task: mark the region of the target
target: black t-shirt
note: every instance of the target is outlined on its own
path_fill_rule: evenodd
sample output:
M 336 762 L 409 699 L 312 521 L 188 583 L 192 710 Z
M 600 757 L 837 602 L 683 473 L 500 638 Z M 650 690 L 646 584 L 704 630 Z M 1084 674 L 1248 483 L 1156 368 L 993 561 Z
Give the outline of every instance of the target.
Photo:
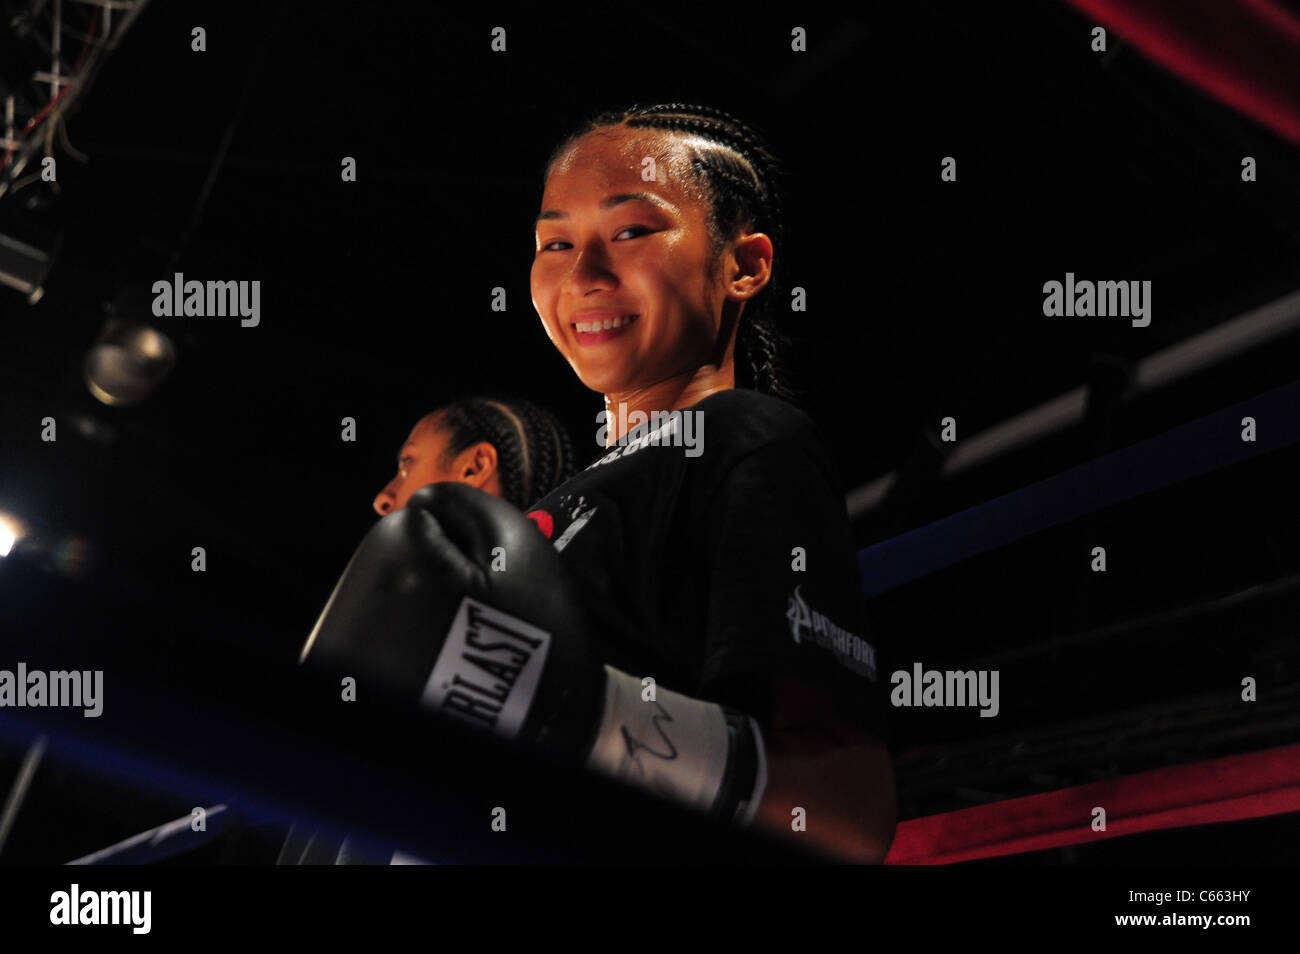
M 713 393 L 688 409 L 633 427 L 625 438 L 527 512 L 551 540 L 584 589 L 602 626 L 601 649 L 605 663 L 640 678 L 651 676 L 665 688 L 746 711 L 769 730 L 775 687 L 784 675 L 796 673 L 826 690 L 836 714 L 889 742 L 885 683 L 867 628 L 854 549 L 843 500 L 809 417 L 782 400 L 747 389 Z

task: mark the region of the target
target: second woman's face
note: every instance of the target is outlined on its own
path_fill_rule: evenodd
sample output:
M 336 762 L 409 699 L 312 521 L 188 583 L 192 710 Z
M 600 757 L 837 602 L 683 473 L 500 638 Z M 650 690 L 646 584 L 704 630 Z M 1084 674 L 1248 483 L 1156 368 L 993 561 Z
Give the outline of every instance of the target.
M 405 507 L 408 500 L 416 491 L 429 484 L 459 480 L 457 466 L 444 467 L 442 461 L 449 444 L 449 435 L 428 417 L 415 425 L 398 455 L 398 473 L 375 498 L 372 507 L 381 517 Z
M 552 342 L 587 387 L 611 396 L 635 390 L 700 367 L 716 353 L 721 320 L 722 278 L 709 276 L 711 253 L 707 224 L 708 208 L 686 180 L 685 151 L 680 137 L 660 132 L 617 127 L 587 134 L 555 162 L 546 184 L 536 228 L 536 251 L 531 273 L 531 297 Z M 655 157 L 657 177 L 650 182 L 642 179 L 645 157 Z

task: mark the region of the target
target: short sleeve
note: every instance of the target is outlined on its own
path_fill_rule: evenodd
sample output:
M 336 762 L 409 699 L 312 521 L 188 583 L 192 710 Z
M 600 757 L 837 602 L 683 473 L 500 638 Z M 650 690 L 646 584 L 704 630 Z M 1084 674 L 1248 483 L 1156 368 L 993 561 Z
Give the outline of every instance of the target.
M 706 511 L 709 580 L 706 631 L 699 692 L 702 698 L 744 709 L 769 728 L 776 687 L 784 676 L 796 674 L 828 694 L 836 715 L 889 741 L 888 716 L 874 642 L 867 629 L 854 549 L 842 496 L 835 490 L 822 460 L 803 441 L 781 440 L 749 453 L 732 466 L 709 495 Z

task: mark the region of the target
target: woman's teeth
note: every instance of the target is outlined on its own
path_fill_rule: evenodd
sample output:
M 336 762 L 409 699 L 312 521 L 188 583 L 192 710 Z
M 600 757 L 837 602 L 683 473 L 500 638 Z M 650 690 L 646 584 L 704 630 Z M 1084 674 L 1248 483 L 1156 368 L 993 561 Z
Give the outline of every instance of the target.
M 639 315 L 628 315 L 615 318 L 606 318 L 602 320 L 594 320 L 585 322 L 581 321 L 575 323 L 577 332 L 592 333 L 604 330 L 616 329 L 635 320 Z

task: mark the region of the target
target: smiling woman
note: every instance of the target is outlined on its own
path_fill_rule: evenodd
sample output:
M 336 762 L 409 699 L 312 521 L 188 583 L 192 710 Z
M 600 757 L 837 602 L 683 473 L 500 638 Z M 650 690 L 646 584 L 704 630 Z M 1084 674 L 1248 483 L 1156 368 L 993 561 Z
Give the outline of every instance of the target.
M 692 455 L 658 441 L 633 454 L 607 455 L 538 502 L 530 516 L 546 530 L 590 601 L 623 624 L 610 627 L 599 650 L 608 667 L 672 690 L 675 705 L 706 704 L 751 715 L 762 778 L 749 796 L 758 801 L 754 822 L 775 832 L 799 836 L 837 857 L 866 862 L 882 861 L 891 841 L 897 809 L 882 689 L 872 651 L 850 656 L 840 646 L 868 645 L 847 514 L 811 419 L 796 408 L 783 361 L 786 343 L 769 308 L 776 295 L 774 261 L 784 245 L 776 161 L 754 129 L 716 109 L 675 104 L 602 113 L 559 143 L 546 167 L 531 276 L 532 300 L 550 340 L 585 385 L 605 396 L 607 445 L 632 443 L 641 430 L 623 422 L 688 411 L 709 424 L 708 452 Z M 648 746 L 637 731 L 636 682 L 611 680 L 606 712 L 619 712 L 627 745 L 606 748 L 603 769 L 640 779 L 708 763 L 716 747 L 704 720 L 655 725 L 673 744 Z M 711 763 L 725 791 L 743 772 L 730 757 Z M 852 640 L 813 639 L 816 620 Z
M 782 242 L 781 208 L 774 182 L 755 180 L 755 162 L 770 180 L 777 172 L 777 161 L 750 130 L 733 124 L 740 152 L 716 139 L 726 121 L 676 114 L 671 127 L 654 126 L 648 113 L 621 123 L 624 114 L 603 114 L 557 147 L 549 162 L 542 210 L 536 221 L 536 253 L 532 270 L 533 301 L 549 337 L 586 385 L 617 400 L 607 382 L 626 388 L 679 376 L 703 357 L 734 377 L 734 346 L 738 341 L 747 358 L 742 367 L 757 387 L 788 400 L 796 396 L 780 371 L 782 337 L 764 308 L 778 292 L 771 269 L 774 244 Z M 617 266 L 618 293 L 599 295 L 600 278 L 581 297 L 572 293 L 571 283 L 584 281 L 606 266 Z M 738 328 L 739 313 L 748 302 L 748 320 Z M 623 346 L 616 350 L 599 347 L 617 341 Z M 728 291 L 726 280 L 734 274 L 738 280 Z M 724 354 L 710 352 L 721 344 L 729 348 Z

